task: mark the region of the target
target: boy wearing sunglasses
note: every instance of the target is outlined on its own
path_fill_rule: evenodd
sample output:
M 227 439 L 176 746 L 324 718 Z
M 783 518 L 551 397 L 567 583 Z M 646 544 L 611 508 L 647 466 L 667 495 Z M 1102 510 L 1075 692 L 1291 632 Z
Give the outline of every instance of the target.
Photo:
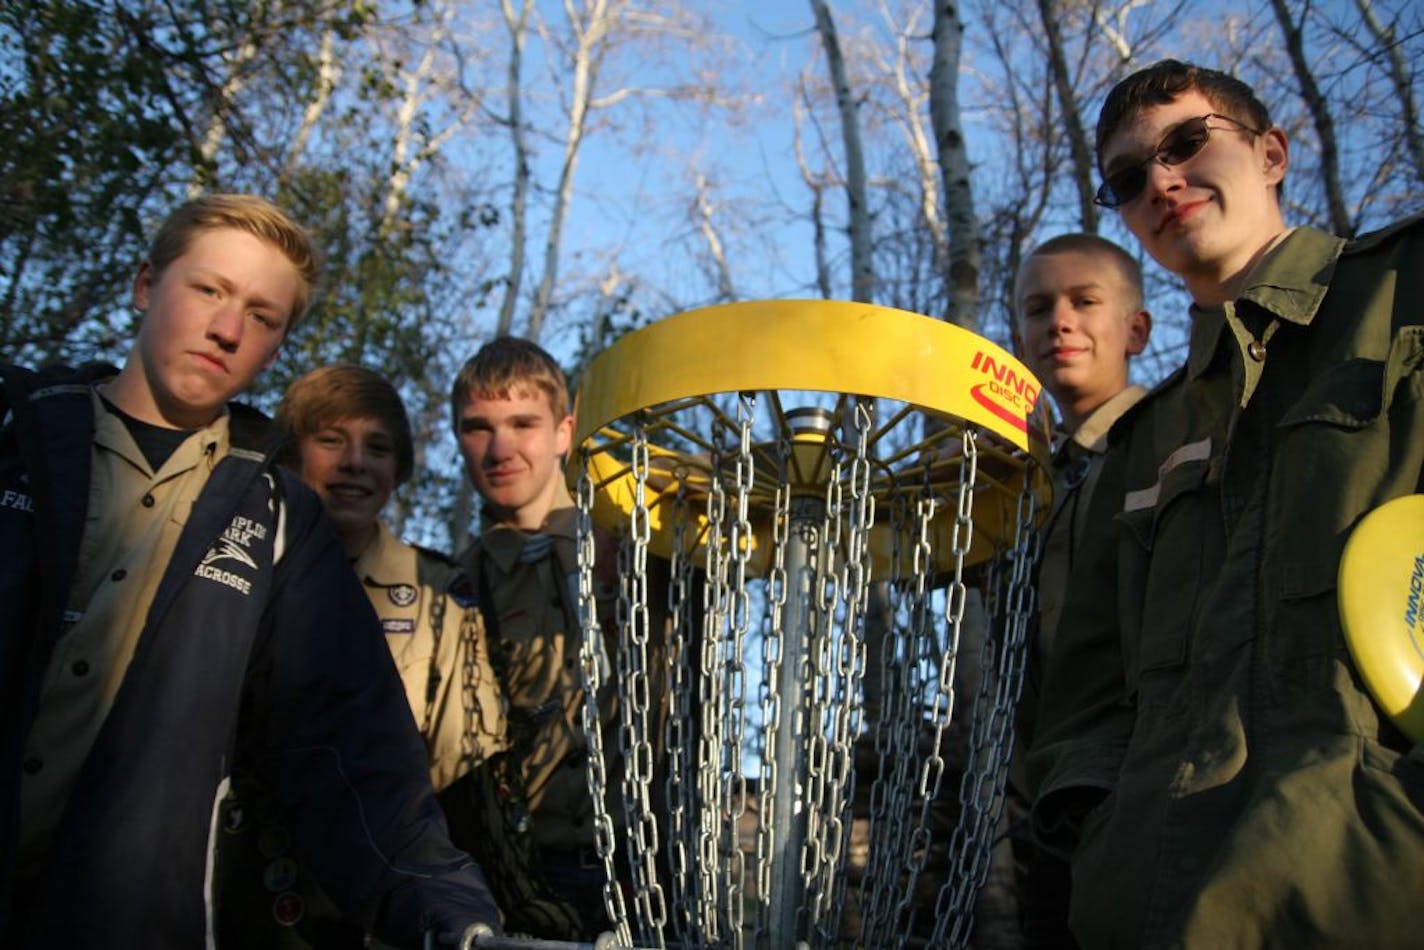
M 1098 123 L 1099 203 L 1116 208 L 1148 253 L 1183 280 L 1194 301 L 1187 363 L 1115 426 L 1046 673 L 1029 768 L 1037 793 L 1032 819 L 1038 840 L 1072 861 L 1070 926 L 1084 946 L 1404 946 L 1418 943 L 1413 913 L 1424 887 L 1424 754 L 1393 725 L 1364 689 L 1344 647 L 1334 589 L 1342 545 L 1361 516 L 1383 502 L 1424 488 L 1424 231 L 1418 216 L 1352 242 L 1283 221 L 1279 192 L 1290 161 L 1287 139 L 1249 88 L 1225 73 L 1167 60 L 1127 77 L 1108 95 Z

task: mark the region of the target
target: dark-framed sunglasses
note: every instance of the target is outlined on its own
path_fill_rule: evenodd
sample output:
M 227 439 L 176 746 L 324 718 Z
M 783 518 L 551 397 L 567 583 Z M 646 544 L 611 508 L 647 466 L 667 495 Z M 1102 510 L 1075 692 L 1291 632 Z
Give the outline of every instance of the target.
M 1117 209 L 1138 197 L 1146 187 L 1149 167 L 1154 161 L 1170 167 L 1182 164 L 1195 156 L 1205 147 L 1213 130 L 1207 120 L 1218 119 L 1230 123 L 1239 130 L 1259 136 L 1262 132 L 1230 116 L 1214 113 L 1210 113 L 1180 122 L 1166 133 L 1151 154 L 1139 162 L 1121 168 L 1107 176 L 1095 194 L 1095 204 L 1111 209 Z

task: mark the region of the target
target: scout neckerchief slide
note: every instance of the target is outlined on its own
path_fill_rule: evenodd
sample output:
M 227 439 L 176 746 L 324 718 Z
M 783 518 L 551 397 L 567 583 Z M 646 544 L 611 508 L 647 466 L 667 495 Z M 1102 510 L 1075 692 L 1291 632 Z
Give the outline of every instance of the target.
M 1361 520 L 1348 539 L 1341 558 L 1338 585 L 1339 610 L 1346 643 L 1372 698 L 1414 742 L 1424 742 L 1424 643 L 1424 495 L 1416 494 L 1396 498 L 1371 511 Z

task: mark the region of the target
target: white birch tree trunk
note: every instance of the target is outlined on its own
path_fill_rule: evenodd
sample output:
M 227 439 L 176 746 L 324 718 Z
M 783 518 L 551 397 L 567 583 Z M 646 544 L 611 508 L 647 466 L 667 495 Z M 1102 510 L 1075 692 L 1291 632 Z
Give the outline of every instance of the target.
M 958 79 L 963 30 L 955 0 L 936 0 L 933 30 L 934 53 L 930 76 L 930 109 L 943 184 L 949 245 L 949 264 L 946 279 L 950 298 L 948 320 L 969 329 L 977 331 L 981 250 L 970 175 L 970 164 L 962 128 L 958 95 Z
M 501 9 L 509 36 L 510 50 L 506 89 L 507 124 L 513 155 L 513 186 L 510 203 L 510 264 L 498 314 L 496 333 L 502 336 L 512 332 L 516 306 L 523 282 L 528 222 L 527 207 L 530 176 L 530 158 L 524 135 L 522 80 L 523 58 L 532 0 L 523 0 L 517 12 L 509 0 L 501 0 Z
M 872 302 L 875 291 L 872 225 L 867 198 L 865 165 L 856 103 L 847 78 L 844 60 L 833 17 L 825 0 L 810 0 L 833 85 L 840 118 L 845 161 L 845 188 L 848 205 L 848 229 L 851 248 L 851 283 L 852 299 L 863 302 Z

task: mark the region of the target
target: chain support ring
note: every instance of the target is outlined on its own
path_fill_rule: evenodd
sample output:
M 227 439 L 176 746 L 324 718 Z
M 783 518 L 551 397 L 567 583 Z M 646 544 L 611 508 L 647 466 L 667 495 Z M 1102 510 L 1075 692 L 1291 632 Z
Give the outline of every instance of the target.
M 577 394 L 574 445 L 585 451 L 595 488 L 594 522 L 618 530 L 635 507 L 628 421 L 640 420 L 648 426 L 650 463 L 656 474 L 649 482 L 650 551 L 670 558 L 674 534 L 670 508 L 679 484 L 700 501 L 713 478 L 708 440 L 681 428 L 679 420 L 718 394 L 742 392 L 791 392 L 871 396 L 903 405 L 870 436 L 876 451 L 870 486 L 883 503 L 905 484 L 953 484 L 963 467 L 962 438 L 966 429 L 981 433 L 980 495 L 975 502 L 975 531 L 967 558 L 972 565 L 990 558 L 1011 535 L 1020 493 L 1031 489 L 1046 512 L 1049 492 L 1046 464 L 1050 435 L 1047 414 L 1038 407 L 1039 383 L 1021 362 L 994 343 L 953 324 L 896 309 L 842 301 L 782 300 L 730 304 L 677 314 L 628 335 L 597 357 L 585 372 Z M 769 438 L 794 437 L 789 479 L 793 494 L 820 491 L 832 464 L 835 439 L 812 428 L 793 434 L 796 408 L 776 415 Z M 764 513 L 773 508 L 775 466 L 765 463 L 752 490 L 753 515 L 749 569 L 759 575 L 768 571 L 772 527 Z M 869 542 L 877 576 L 890 575 L 891 539 L 883 523 L 873 526 Z M 882 452 L 891 434 L 903 434 L 916 417 L 933 421 L 920 436 Z M 688 545 L 702 544 L 708 527 L 703 517 L 682 533 Z M 931 538 L 936 553 L 951 550 L 948 534 Z M 849 425 L 844 406 L 833 411 L 830 424 Z M 937 535 L 953 526 L 942 520 L 931 527 Z M 569 466 L 570 486 L 577 482 L 578 466 Z M 1023 455 L 1034 457 L 1040 464 L 1026 467 Z

